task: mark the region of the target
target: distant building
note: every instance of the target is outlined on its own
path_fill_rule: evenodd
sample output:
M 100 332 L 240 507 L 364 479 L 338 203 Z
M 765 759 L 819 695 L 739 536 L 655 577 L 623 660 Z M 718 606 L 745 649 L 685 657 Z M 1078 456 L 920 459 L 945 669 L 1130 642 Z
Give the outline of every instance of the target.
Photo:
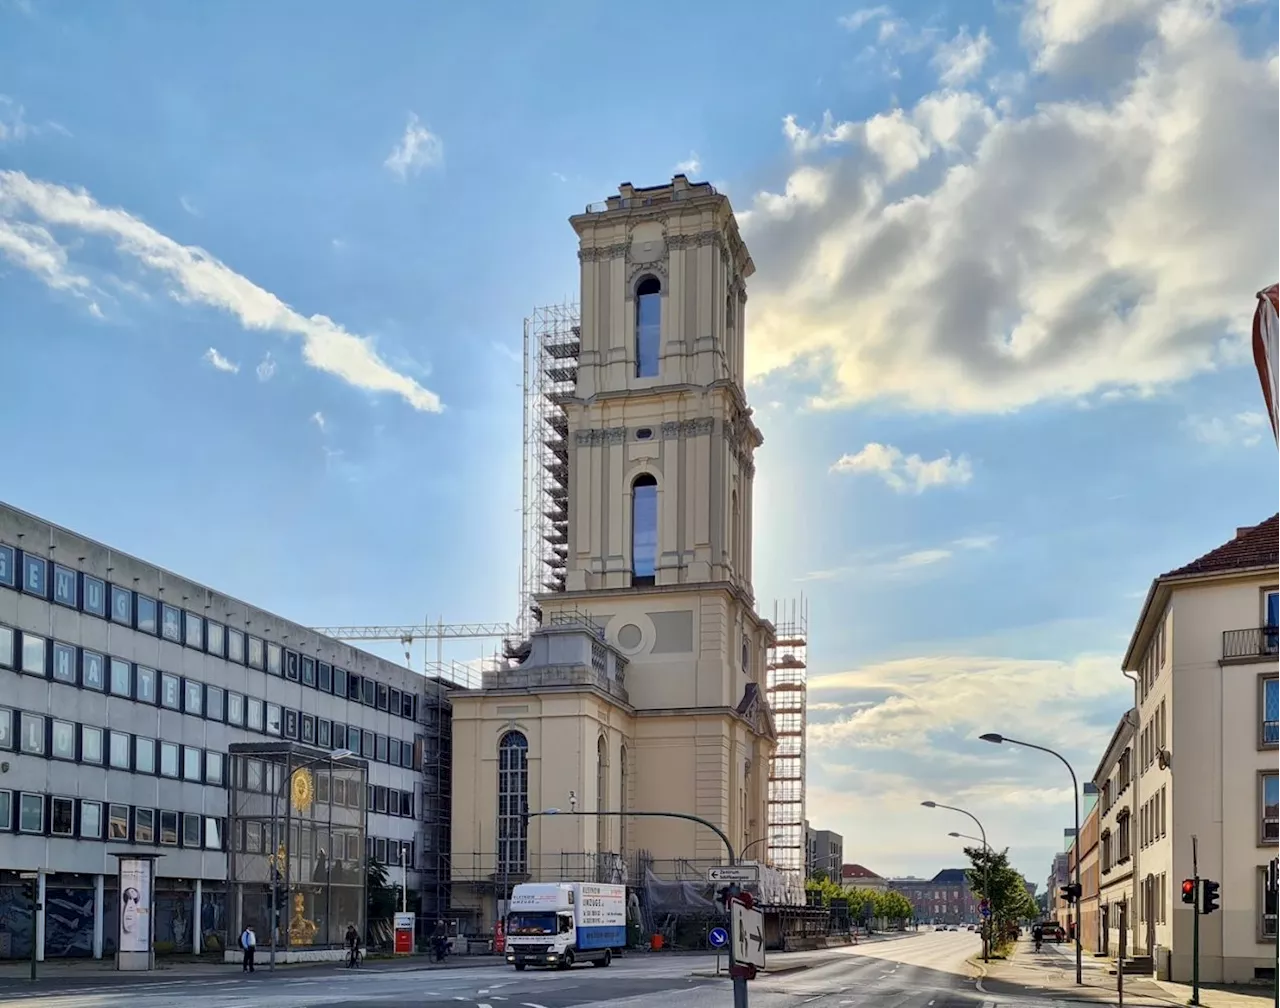
M 880 891 L 887 891 L 889 887 L 887 880 L 873 871 L 859 864 L 842 864 L 840 870 L 839 882 L 844 888 Z
M 888 888 L 901 893 L 911 902 L 916 919 L 922 922 L 940 924 L 975 924 L 979 922 L 978 899 L 969 887 L 965 870 L 960 868 L 942 870 L 931 879 L 899 878 L 887 880 Z
M 814 830 L 806 820 L 805 827 L 806 859 L 806 877 L 811 877 L 816 871 L 825 871 L 830 878 L 836 878 L 843 861 L 843 839 L 841 835 L 830 830 Z

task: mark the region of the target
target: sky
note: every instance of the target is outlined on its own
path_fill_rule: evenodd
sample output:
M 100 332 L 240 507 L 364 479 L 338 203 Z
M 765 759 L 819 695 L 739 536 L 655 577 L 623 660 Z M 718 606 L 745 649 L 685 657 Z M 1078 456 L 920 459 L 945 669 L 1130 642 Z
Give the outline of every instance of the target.
M 1276 512 L 1277 456 L 1246 342 L 1256 292 L 1277 279 L 1277 17 L 1274 3 L 1197 0 L 960 0 L 877 5 L 700 3 L 652 21 L 586 2 L 509 3 L 495 20 L 479 5 L 224 2 L 216 5 L 0 0 L 0 361 L 1 499 L 304 624 L 512 621 L 519 587 L 522 320 L 534 307 L 577 297 L 575 238 L 565 218 L 628 182 L 657 185 L 679 170 L 728 194 L 758 269 L 748 284 L 748 392 L 766 441 L 758 454 L 755 592 L 761 609 L 804 595 L 810 617 L 809 805 L 813 824 L 843 833 L 846 857 L 885 875 L 925 875 L 962 863 L 963 816 L 919 807 L 927 799 L 969 808 L 1030 879 L 1043 880 L 1072 815 L 1069 780 L 1056 760 L 977 741 L 988 730 L 1059 748 L 1087 779 L 1132 692 L 1118 665 L 1150 580 Z

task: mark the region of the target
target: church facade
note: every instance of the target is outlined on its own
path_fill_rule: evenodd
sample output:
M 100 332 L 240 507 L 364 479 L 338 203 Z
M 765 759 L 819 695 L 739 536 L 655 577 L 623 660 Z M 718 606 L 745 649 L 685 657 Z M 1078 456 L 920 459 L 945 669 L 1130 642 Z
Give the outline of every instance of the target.
M 700 816 L 722 829 L 738 853 L 750 846 L 763 859 L 769 763 L 776 741 L 763 687 L 774 628 L 757 614 L 751 582 L 754 454 L 762 441 L 744 392 L 745 283 L 754 269 L 728 200 L 709 186 L 677 176 L 666 185 L 642 189 L 623 184 L 618 194 L 570 219 L 580 241 L 581 291 L 572 391 L 561 402 L 566 491 L 561 511 L 563 573 L 554 590 L 538 596 L 539 626 L 501 667 L 485 672 L 482 689 L 453 692 L 451 873 L 454 914 L 488 928 L 512 884 L 524 881 L 639 881 L 645 871 L 662 877 L 666 865 L 722 864 L 726 854 L 721 838 L 697 823 L 634 814 L 672 811 Z M 592 815 L 523 816 L 551 809 Z

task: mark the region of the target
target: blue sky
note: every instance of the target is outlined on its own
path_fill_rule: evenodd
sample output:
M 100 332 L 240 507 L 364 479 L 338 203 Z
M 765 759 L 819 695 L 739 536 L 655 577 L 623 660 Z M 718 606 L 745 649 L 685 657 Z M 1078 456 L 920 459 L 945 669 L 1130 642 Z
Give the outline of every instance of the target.
M 786 11 L 706 2 L 642 24 L 588 3 L 510 4 L 501 20 L 459 4 L 179 5 L 0 0 L 0 430 L 8 431 L 3 499 L 308 624 L 514 618 L 519 546 L 521 321 L 531 308 L 576 294 L 575 240 L 565 218 L 627 181 L 653 185 L 680 169 L 730 195 L 758 267 L 747 312 L 752 397 L 765 438 L 757 485 L 757 596 L 767 614 L 774 598 L 808 596 L 812 637 L 811 803 L 816 823 L 844 832 L 847 856 L 885 874 L 928 874 L 959 861 L 950 819 L 918 808 L 925 797 L 970 806 L 1030 878 L 1042 880 L 1071 812 L 1059 769 L 973 741 L 987 729 L 1063 746 L 1086 777 L 1127 698 L 1117 664 L 1147 582 L 1276 510 L 1276 456 L 1243 340 L 1256 291 L 1276 278 L 1276 16 L 1273 4 L 1138 0 L 855 5 L 813 2 Z

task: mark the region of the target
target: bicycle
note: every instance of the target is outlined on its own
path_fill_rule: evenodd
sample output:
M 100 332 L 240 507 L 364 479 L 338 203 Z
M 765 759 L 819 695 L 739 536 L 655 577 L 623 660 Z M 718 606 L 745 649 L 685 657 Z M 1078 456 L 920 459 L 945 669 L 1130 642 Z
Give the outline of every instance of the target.
M 359 948 L 353 948 L 349 950 L 346 967 L 349 968 L 359 968 L 362 961 L 362 956 Z

